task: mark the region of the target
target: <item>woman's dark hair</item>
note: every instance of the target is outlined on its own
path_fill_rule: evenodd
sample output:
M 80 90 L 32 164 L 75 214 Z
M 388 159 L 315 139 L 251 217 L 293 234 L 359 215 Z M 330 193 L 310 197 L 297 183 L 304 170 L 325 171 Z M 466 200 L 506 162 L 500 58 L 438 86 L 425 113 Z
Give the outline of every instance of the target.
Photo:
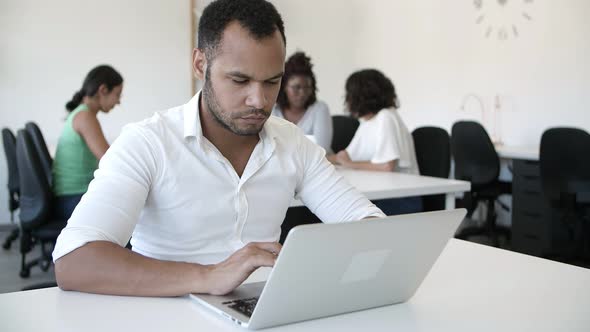
M 399 108 L 399 101 L 393 84 L 389 78 L 379 71 L 374 69 L 368 69 L 355 72 L 348 77 L 345 85 L 346 95 L 345 100 L 351 114 L 357 117 L 361 117 L 368 114 L 377 114 L 381 109 L 392 107 Z
M 91 97 L 95 95 L 101 85 L 105 85 L 110 92 L 115 87 L 120 85 L 123 81 L 122 77 L 115 69 L 108 65 L 99 65 L 91 70 L 87 75 L 80 90 L 75 93 L 70 101 L 66 103 L 66 109 L 70 112 L 77 108 L 80 104 L 85 96 L 89 96 Z
M 204 52 L 208 61 L 212 62 L 215 56 L 218 47 L 225 29 L 231 22 L 236 21 L 244 28 L 257 40 L 271 36 L 278 29 L 286 45 L 286 39 L 284 31 L 284 24 L 280 15 L 272 3 L 262 0 L 218 0 L 211 3 L 204 9 L 199 22 L 198 31 L 198 48 Z
M 316 94 L 317 89 L 315 76 L 312 70 L 313 65 L 311 63 L 311 59 L 302 52 L 296 52 L 290 57 L 285 64 L 285 68 L 281 83 L 281 88 L 277 100 L 277 104 L 281 109 L 285 109 L 289 107 L 289 102 L 285 91 L 288 81 L 294 76 L 303 76 L 311 79 L 311 94 L 306 102 L 304 106 L 306 109 L 311 105 L 317 101 Z

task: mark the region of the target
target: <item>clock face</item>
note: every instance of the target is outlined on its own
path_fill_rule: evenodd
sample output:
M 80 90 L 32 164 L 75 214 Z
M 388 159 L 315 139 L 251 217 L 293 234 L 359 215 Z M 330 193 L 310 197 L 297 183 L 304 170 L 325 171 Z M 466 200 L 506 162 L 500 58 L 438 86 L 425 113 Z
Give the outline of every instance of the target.
M 502 41 L 519 37 L 519 25 L 534 20 L 528 11 L 534 2 L 534 0 L 473 0 L 473 5 L 476 12 L 476 18 L 475 23 L 483 28 L 483 33 L 486 38 L 494 38 Z

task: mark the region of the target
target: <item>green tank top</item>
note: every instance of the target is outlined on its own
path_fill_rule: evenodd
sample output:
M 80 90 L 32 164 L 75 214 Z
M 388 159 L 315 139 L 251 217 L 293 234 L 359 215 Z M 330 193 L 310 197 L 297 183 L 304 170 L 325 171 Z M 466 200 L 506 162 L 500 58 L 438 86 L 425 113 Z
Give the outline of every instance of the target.
M 81 104 L 69 114 L 66 120 L 64 128 L 59 139 L 53 163 L 53 192 L 57 196 L 76 194 L 81 194 L 86 192 L 89 184 L 93 178 L 94 171 L 98 168 L 98 160 L 91 151 L 82 137 L 73 129 L 73 118 L 80 112 L 88 111 L 87 105 Z

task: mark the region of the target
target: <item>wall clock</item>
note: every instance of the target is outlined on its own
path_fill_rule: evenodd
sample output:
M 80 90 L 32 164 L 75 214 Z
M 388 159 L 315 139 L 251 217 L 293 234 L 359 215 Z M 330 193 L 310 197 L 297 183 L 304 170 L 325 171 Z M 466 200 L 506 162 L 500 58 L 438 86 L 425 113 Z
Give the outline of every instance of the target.
M 489 39 L 494 38 L 503 41 L 513 38 L 518 38 L 520 33 L 519 28 L 519 24 L 529 22 L 533 19 L 529 11 L 535 0 L 473 0 L 473 6 L 476 12 L 476 24 L 482 27 L 484 36 Z

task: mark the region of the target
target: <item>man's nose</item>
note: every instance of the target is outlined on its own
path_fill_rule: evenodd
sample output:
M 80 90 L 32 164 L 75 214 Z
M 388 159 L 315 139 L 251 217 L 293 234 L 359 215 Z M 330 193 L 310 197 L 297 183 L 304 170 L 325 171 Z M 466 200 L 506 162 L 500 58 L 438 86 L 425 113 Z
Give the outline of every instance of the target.
M 265 109 L 265 105 L 266 106 L 268 101 L 263 87 L 262 84 L 253 84 L 253 85 L 246 101 L 247 105 L 248 106 L 257 109 Z

